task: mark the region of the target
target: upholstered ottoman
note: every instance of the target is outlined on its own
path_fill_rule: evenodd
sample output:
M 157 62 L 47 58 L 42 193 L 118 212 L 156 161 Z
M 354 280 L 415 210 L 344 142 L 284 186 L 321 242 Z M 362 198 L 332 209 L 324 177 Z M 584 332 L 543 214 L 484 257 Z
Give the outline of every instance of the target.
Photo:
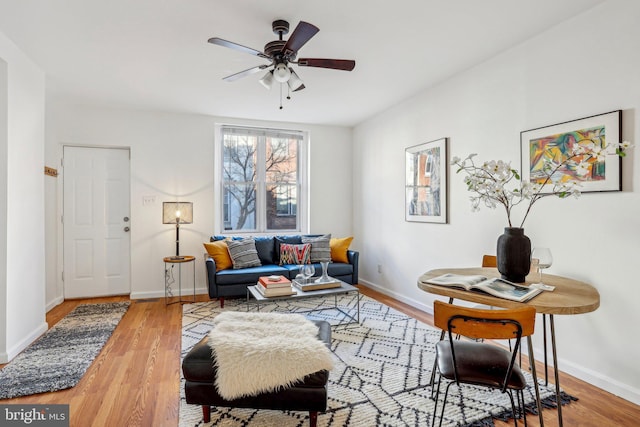
M 208 336 L 205 336 L 185 357 L 182 364 L 182 368 L 185 380 L 185 392 L 186 402 L 190 404 L 202 405 L 204 422 L 210 422 L 210 406 L 297 411 L 308 411 L 310 416 L 310 427 L 316 427 L 318 412 L 325 412 L 327 404 L 327 384 L 329 372 L 322 370 L 309 375 L 289 387 L 273 392 L 264 393 L 253 396 L 247 396 L 231 400 L 226 400 L 219 395 L 214 384 L 216 379 L 216 371 L 212 359 L 212 350 L 208 343 Z M 329 347 L 331 342 L 331 329 L 329 323 L 324 321 L 314 321 L 319 328 L 318 338 Z

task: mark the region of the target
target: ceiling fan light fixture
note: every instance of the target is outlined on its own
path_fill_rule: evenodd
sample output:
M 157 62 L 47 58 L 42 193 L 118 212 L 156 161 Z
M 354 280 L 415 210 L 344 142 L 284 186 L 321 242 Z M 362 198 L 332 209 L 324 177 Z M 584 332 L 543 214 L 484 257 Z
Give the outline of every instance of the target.
M 274 77 L 273 71 L 271 70 L 266 73 L 259 81 L 266 89 L 270 89 L 273 83 Z
M 303 82 L 295 72 L 292 68 L 289 68 L 291 76 L 287 82 L 288 85 L 291 91 L 295 91 L 301 89 L 302 85 L 303 87 Z
M 273 71 L 273 76 L 277 82 L 281 83 L 285 83 L 289 80 L 291 76 L 291 72 L 289 68 L 286 64 L 282 63 L 279 63 L 275 68 Z

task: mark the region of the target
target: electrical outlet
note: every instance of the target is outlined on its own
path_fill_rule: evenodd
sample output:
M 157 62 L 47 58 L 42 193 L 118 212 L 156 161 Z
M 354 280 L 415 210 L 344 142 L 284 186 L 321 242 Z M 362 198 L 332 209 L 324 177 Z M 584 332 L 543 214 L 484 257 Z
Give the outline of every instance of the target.
M 143 206 L 147 206 L 155 204 L 156 200 L 156 196 L 152 196 L 143 196 L 143 201 L 142 199 Z

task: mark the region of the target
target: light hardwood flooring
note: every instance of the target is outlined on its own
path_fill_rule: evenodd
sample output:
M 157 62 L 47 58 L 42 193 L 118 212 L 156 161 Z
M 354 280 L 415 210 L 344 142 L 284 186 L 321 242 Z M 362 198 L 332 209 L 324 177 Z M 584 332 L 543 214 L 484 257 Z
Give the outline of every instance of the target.
M 29 404 L 70 404 L 70 425 L 74 427 L 97 426 L 178 426 L 178 420 L 181 331 L 181 306 L 177 303 L 165 307 L 164 298 L 149 300 L 133 300 L 130 308 L 101 352 L 77 386 L 67 390 L 0 401 L 0 403 Z M 612 426 L 637 426 L 640 419 L 640 407 L 568 375 L 561 374 L 561 385 L 568 392 L 580 400 L 563 407 L 564 425 L 593 427 Z M 426 323 L 432 324 L 432 316 L 360 285 L 361 292 Z M 125 296 L 83 300 L 69 300 L 51 310 L 47 315 L 47 322 L 52 326 L 80 303 L 129 300 Z M 544 411 L 545 426 L 558 426 L 556 411 L 548 409 Z M 537 417 L 528 416 L 529 426 L 539 426 Z M 513 422 L 495 421 L 497 427 L 513 426 Z M 209 301 L 206 295 L 198 295 L 198 301 Z

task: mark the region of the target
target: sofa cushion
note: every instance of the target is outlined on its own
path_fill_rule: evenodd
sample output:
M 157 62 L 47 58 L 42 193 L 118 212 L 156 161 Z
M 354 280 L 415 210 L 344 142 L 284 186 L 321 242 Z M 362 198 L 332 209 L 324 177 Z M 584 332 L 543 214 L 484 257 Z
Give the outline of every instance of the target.
M 306 236 L 302 236 L 302 243 L 311 243 L 311 254 L 310 252 L 311 263 L 327 262 L 331 262 L 331 255 L 330 244 L 331 234 L 327 234 L 322 236 L 316 237 Z
M 204 246 L 208 254 L 212 257 L 215 262 L 216 267 L 216 271 L 218 271 L 232 268 L 233 264 L 230 256 L 226 242 L 224 240 L 208 243 L 204 243 Z
M 252 285 L 258 282 L 259 277 L 274 275 L 284 275 L 285 277 L 289 277 L 289 272 L 286 268 L 271 264 L 272 265 L 264 265 L 256 267 L 251 267 L 239 270 L 233 269 L 223 270 L 217 273 L 216 274 L 216 283 L 219 285 L 228 285 L 245 284 Z
M 253 238 L 248 238 L 240 240 L 227 240 L 225 241 L 228 247 L 229 253 L 232 260 L 234 270 L 235 269 L 239 269 L 260 266 L 262 265 L 257 252 L 255 242 Z
M 332 261 L 337 262 L 347 263 L 349 262 L 347 254 L 350 244 L 354 237 L 346 237 L 344 238 L 331 238 L 330 243 L 331 257 Z
M 310 258 L 311 244 L 292 244 L 282 243 L 280 246 L 280 265 L 291 264 L 310 264 Z
M 342 276 L 349 275 L 353 274 L 353 265 L 347 263 L 343 263 L 333 262 L 328 265 L 328 275 L 332 277 Z M 316 271 L 322 271 L 320 267 L 320 269 Z
M 218 235 L 214 235 L 210 237 L 210 241 L 212 242 L 222 240 L 241 240 L 244 238 L 240 236 L 232 236 Z
M 258 237 L 254 237 L 257 253 L 260 260 L 263 265 L 268 264 L 277 264 L 277 259 L 275 251 L 275 241 L 274 237 L 268 236 L 262 236 Z

